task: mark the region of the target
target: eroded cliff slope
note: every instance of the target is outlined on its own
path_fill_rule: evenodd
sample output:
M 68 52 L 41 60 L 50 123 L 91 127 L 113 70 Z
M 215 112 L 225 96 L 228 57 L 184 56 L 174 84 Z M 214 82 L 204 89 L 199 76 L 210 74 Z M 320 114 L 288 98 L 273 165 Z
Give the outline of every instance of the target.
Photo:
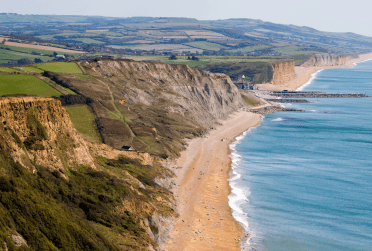
M 59 84 L 69 88 L 80 94 L 92 99 L 90 106 L 96 115 L 98 127 L 103 140 L 107 144 L 115 148 L 119 148 L 126 144 L 140 151 L 145 151 L 165 157 L 170 156 L 177 156 L 184 147 L 185 143 L 183 139 L 202 135 L 215 126 L 220 119 L 225 119 L 229 114 L 245 105 L 238 90 L 231 81 L 229 77 L 223 74 L 213 74 L 183 65 L 171 65 L 160 63 L 137 62 L 130 60 L 97 59 L 92 61 L 79 63 L 86 73 L 83 78 L 72 74 L 59 74 L 48 72 L 43 74 Z
M 272 78 L 270 83 L 274 85 L 279 85 L 291 80 L 295 78 L 296 77 L 295 68 L 295 61 L 291 59 L 287 59 L 289 60 L 280 60 L 270 63 L 270 65 L 272 69 L 273 75 L 272 73 Z
M 4 98 L 0 100 L 0 143 L 13 159 L 25 167 L 32 170 L 35 165 L 40 165 L 47 166 L 56 170 L 63 169 L 68 166 L 72 167 L 80 165 L 86 165 L 95 168 L 92 158 L 84 141 L 74 127 L 69 118 L 69 116 L 59 101 L 51 98 L 44 98 L 24 97 L 22 98 Z
M 346 65 L 350 63 L 349 58 L 348 56 L 343 56 L 331 54 L 316 54 L 313 56 L 303 64 L 301 65 L 304 67 L 316 67 L 335 66 Z

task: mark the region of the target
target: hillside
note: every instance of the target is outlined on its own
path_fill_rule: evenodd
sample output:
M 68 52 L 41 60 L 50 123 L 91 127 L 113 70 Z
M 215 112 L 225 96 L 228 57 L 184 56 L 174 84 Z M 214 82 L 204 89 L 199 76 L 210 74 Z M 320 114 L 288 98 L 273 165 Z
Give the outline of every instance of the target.
M 88 105 L 95 115 L 98 129 L 104 143 L 118 149 L 124 146 L 132 146 L 135 150 L 149 152 L 165 158 L 169 156 L 176 157 L 184 147 L 185 143 L 184 139 L 202 135 L 218 124 L 218 120 L 226 118 L 229 114 L 245 105 L 238 90 L 228 77 L 223 74 L 213 74 L 183 65 L 171 65 L 160 63 L 147 63 L 128 60 L 97 59 L 89 62 L 80 62 L 79 64 L 86 73 L 81 76 L 49 72 L 43 74 L 56 83 L 92 100 Z
M 167 221 L 164 217 L 175 216 L 173 195 L 166 188 L 157 185 L 156 179 L 173 177 L 172 172 L 161 166 L 159 160 L 144 153 L 118 151 L 107 146 L 84 141 L 71 122 L 67 113 L 58 100 L 46 98 L 22 97 L 20 98 L 1 98 L 0 104 L 0 250 L 14 250 L 18 246 L 26 245 L 23 250 L 151 250 L 164 235 L 166 228 L 161 225 Z
M 322 53 L 329 52 L 347 54 L 358 54 L 372 51 L 372 38 L 352 33 L 340 33 L 324 32 L 308 27 L 278 24 L 251 19 L 235 19 L 202 21 L 194 19 L 165 17 L 161 18 L 141 17 L 126 18 L 79 16 L 63 16 L 0 14 L 0 34 L 18 35 L 20 39 L 24 35 L 32 37 L 34 41 L 42 43 L 47 41 L 61 46 L 78 49 L 83 49 L 96 55 L 109 54 L 116 57 L 118 54 L 137 55 L 142 51 L 154 52 L 186 52 L 210 55 L 214 53 L 221 55 L 227 53 L 239 56 L 244 55 L 256 56 L 303 55 L 314 53 Z

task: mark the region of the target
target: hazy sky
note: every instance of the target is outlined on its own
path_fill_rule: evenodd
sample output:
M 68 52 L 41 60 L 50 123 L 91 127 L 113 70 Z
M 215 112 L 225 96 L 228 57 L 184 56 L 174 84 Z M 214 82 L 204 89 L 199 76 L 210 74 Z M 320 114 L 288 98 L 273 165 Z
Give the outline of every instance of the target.
M 234 18 L 246 18 L 259 19 L 276 23 L 289 24 L 312 27 L 323 31 L 346 32 L 353 32 L 372 37 L 372 19 L 371 14 L 372 4 L 372 0 L 258 0 L 62 0 L 13 0 L 9 1 L 2 1 L 0 8 L 0 12 L 11 12 L 21 14 L 47 14 L 70 15 L 93 15 L 123 17 L 143 16 L 160 17 L 189 17 L 196 18 L 200 20 L 210 20 Z

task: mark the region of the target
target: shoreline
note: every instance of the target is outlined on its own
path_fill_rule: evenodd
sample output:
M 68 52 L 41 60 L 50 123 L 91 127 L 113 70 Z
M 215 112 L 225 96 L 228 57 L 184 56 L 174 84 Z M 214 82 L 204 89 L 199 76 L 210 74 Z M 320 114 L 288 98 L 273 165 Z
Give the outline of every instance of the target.
M 228 119 L 221 122 L 223 124 L 211 131 L 207 137 L 192 139 L 187 148 L 176 161 L 173 165 L 177 177 L 175 182 L 177 185 L 173 190 L 177 201 L 178 211 L 181 216 L 173 221 L 173 228 L 172 235 L 168 242 L 159 246 L 164 250 L 241 250 L 241 241 L 246 234 L 242 226 L 233 216 L 233 210 L 230 206 L 229 201 L 229 196 L 231 195 L 230 178 L 232 159 L 229 157 L 231 153 L 230 146 L 235 141 L 237 137 L 251 128 L 258 126 L 261 120 L 261 115 L 240 110 L 230 115 Z M 180 166 L 183 168 L 175 168 Z
M 260 114 L 242 111 L 238 111 L 230 115 L 227 120 L 221 121 L 222 125 L 211 131 L 207 137 L 192 139 L 186 149 L 173 164 L 173 169 L 177 176 L 175 183 L 174 192 L 180 217 L 174 220 L 171 238 L 165 243 L 159 246 L 164 250 L 241 250 L 249 239 L 248 230 L 243 227 L 244 223 L 233 216 L 234 210 L 231 205 L 230 198 L 234 189 L 231 185 L 234 170 L 231 146 L 239 142 L 238 137 L 242 137 L 252 128 L 259 126 L 262 119 Z M 295 67 L 297 78 L 276 87 L 293 91 L 310 83 L 315 78 L 317 73 L 325 69 L 349 68 L 354 66 L 358 63 L 372 59 L 372 54 L 360 54 L 358 58 L 350 60 L 348 65 L 325 67 Z

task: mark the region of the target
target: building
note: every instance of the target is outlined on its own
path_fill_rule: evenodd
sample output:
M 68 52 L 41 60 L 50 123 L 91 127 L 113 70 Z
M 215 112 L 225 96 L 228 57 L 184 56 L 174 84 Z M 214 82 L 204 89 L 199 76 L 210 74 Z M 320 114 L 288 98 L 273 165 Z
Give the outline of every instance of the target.
M 245 82 L 237 82 L 233 83 L 238 87 L 236 88 L 247 90 L 251 89 L 250 88 L 250 84 L 249 82 L 243 83 Z

